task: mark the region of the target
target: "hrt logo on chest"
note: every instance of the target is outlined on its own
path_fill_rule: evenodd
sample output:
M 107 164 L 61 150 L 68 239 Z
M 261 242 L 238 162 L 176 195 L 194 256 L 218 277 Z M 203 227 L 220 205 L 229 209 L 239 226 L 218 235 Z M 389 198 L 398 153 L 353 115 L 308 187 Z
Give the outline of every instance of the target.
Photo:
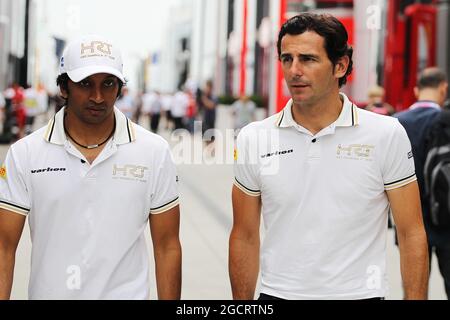
M 141 179 L 144 178 L 145 172 L 148 168 L 143 166 L 127 164 L 128 165 L 120 166 L 114 163 L 113 168 L 113 177 L 137 178 Z
M 373 156 L 373 151 L 376 147 L 372 145 L 362 144 L 352 144 L 348 146 L 344 146 L 340 144 L 337 147 L 336 155 L 337 154 L 337 159 L 344 159 L 363 160 L 367 160 L 371 161 Z

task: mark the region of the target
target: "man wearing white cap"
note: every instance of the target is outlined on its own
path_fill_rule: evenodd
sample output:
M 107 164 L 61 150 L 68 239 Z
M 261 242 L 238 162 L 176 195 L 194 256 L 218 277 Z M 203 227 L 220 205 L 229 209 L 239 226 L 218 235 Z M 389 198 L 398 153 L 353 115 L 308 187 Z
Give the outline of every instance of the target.
M 57 82 L 67 105 L 50 120 L 48 125 L 12 145 L 0 170 L 0 298 L 9 299 L 13 277 L 15 252 L 27 215 L 33 244 L 29 294 L 29 299 L 147 299 L 149 295 L 149 264 L 144 233 L 149 221 L 153 244 L 158 298 L 163 299 L 179 299 L 181 290 L 181 247 L 179 239 L 179 209 L 176 171 L 167 141 L 129 121 L 114 105 L 121 88 L 125 83 L 120 52 L 112 43 L 98 36 L 87 36 L 69 43 L 62 56 Z

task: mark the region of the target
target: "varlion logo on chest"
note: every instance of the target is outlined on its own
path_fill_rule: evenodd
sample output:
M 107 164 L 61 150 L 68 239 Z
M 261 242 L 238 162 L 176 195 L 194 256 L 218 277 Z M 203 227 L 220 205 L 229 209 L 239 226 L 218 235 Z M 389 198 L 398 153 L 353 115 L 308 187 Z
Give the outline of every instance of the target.
M 66 168 L 53 168 L 47 167 L 49 168 L 37 169 L 31 170 L 31 172 L 32 174 L 48 172 L 59 172 L 66 171 Z
M 278 151 L 265 154 L 261 155 L 261 158 L 269 158 L 275 156 L 279 156 L 293 153 L 294 151 L 293 149 L 289 149 L 289 150 Z

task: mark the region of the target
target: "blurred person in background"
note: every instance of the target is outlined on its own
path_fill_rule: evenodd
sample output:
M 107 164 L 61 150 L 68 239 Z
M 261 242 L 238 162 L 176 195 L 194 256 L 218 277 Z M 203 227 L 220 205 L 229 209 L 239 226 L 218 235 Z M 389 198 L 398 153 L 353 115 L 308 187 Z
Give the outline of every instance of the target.
M 160 121 L 161 117 L 162 103 L 161 95 L 159 91 L 155 91 L 153 97 L 152 101 L 150 103 L 150 108 L 149 112 L 150 120 L 150 128 L 152 132 L 157 133 L 158 131 Z
M 234 129 L 239 130 L 250 123 L 255 121 L 255 116 L 256 104 L 246 95 L 241 95 L 232 105 L 234 124 Z
M 445 288 L 447 296 L 450 300 L 450 225 L 445 226 L 437 224 L 431 216 L 432 206 L 430 203 L 431 197 L 426 185 L 431 180 L 429 176 L 434 174 L 427 175 L 425 169 L 429 150 L 428 143 L 434 141 L 428 141 L 435 125 L 443 113 L 442 108 L 447 97 L 449 83 L 447 75 L 443 71 L 435 67 L 423 69 L 418 78 L 416 87 L 413 89 L 418 100 L 407 109 L 394 115 L 404 127 L 411 142 L 415 166 L 420 192 L 424 224 L 427 232 L 429 257 L 430 265 L 434 250 L 436 256 L 441 274 L 444 280 Z M 447 124 L 447 130 L 450 130 L 450 124 Z M 439 133 L 445 139 L 445 134 Z M 446 198 L 450 200 L 450 193 Z M 447 145 L 450 145 L 450 141 L 447 141 Z
M 172 101 L 171 113 L 175 126 L 175 130 L 184 128 L 184 121 L 189 104 L 189 98 L 187 93 L 188 89 L 184 87 L 178 90 L 175 94 Z
M 135 110 L 135 106 L 133 97 L 130 95 L 129 90 L 125 85 L 122 89 L 121 95 L 119 97 L 116 102 L 116 106 L 120 111 L 126 115 L 129 120 L 133 119 L 133 117 Z
M 377 85 L 370 88 L 368 92 L 368 103 L 364 109 L 378 114 L 390 116 L 395 113 L 395 109 L 389 104 L 384 101 L 385 93 L 385 89 Z
M 143 113 L 143 97 L 144 95 L 142 91 L 138 91 L 137 95 L 136 95 L 134 104 L 135 106 L 133 114 L 132 121 L 138 124 L 139 124 L 141 116 Z
M 36 116 L 42 113 L 41 106 L 37 90 L 28 83 L 24 91 L 24 104 L 26 112 L 25 130 L 25 134 L 28 135 L 33 131 L 33 124 L 34 126 Z
M 2 134 L 0 139 L 1 143 L 10 143 L 12 140 L 12 135 L 13 137 L 12 130 L 13 126 L 15 123 L 15 118 L 12 101 L 14 97 L 15 93 L 11 83 L 5 90 L 4 93 L 5 104 L 3 112 L 3 116 L 2 123 L 3 123 L 2 130 Z
M 26 113 L 26 108 L 24 104 L 25 97 L 24 92 L 24 88 L 15 82 L 13 85 L 14 95 L 12 99 L 12 108 L 14 116 L 14 123 L 12 127 L 13 141 L 16 141 L 20 139 L 25 135 Z
M 186 124 L 188 131 L 192 134 L 194 134 L 194 125 L 198 114 L 197 109 L 196 99 L 194 97 L 194 93 L 192 92 L 196 92 L 189 89 L 184 92 L 187 94 L 188 100 L 188 105 L 186 113 Z
M 165 120 L 165 130 L 172 130 L 174 121 L 171 112 L 174 97 L 171 93 L 167 93 L 162 95 L 161 100 L 162 104 L 162 108 Z
M 36 90 L 37 90 L 37 96 L 39 108 L 41 112 L 45 114 L 45 120 L 47 123 L 49 119 L 48 117 L 50 116 L 48 112 L 49 110 L 49 104 L 50 96 L 47 90 L 43 84 L 39 83 Z
M 202 129 L 204 135 L 206 131 L 215 128 L 216 116 L 216 109 L 218 104 L 218 100 L 213 91 L 213 80 L 207 80 L 205 86 L 203 90 L 198 91 L 198 97 L 197 101 L 199 109 L 202 113 Z M 210 140 L 206 141 L 208 144 L 214 141 L 214 136 L 212 136 Z

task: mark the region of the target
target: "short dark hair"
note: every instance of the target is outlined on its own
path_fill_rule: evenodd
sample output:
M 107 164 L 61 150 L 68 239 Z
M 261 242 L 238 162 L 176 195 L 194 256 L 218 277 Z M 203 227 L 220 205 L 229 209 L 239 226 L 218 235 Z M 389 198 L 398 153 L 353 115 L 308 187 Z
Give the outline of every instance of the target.
M 327 14 L 302 13 L 291 18 L 283 24 L 279 32 L 277 46 L 279 59 L 281 55 L 281 46 L 282 38 L 287 34 L 294 35 L 298 35 L 308 31 L 312 31 L 323 37 L 325 41 L 325 48 L 328 57 L 334 66 L 336 65 L 339 59 L 345 56 L 349 56 L 349 63 L 347 71 L 345 75 L 339 79 L 339 87 L 342 87 L 347 82 L 347 78 L 351 73 L 353 69 L 353 62 L 352 58 L 353 54 L 353 49 L 348 43 L 348 34 L 343 24 L 336 18 Z
M 420 74 L 418 78 L 417 85 L 418 89 L 421 90 L 427 88 L 438 88 L 442 83 L 447 82 L 448 82 L 446 74 L 443 71 L 436 67 L 431 67 L 423 70 Z
M 59 87 L 67 92 L 68 92 L 68 85 L 69 77 L 67 73 L 64 73 L 60 75 L 59 74 L 56 80 L 56 83 Z M 122 91 L 122 87 L 125 85 L 120 79 L 116 77 L 118 79 L 118 83 L 119 89 L 117 95 L 118 98 L 120 96 Z
M 69 78 L 67 73 L 64 73 L 60 75 L 59 74 L 56 80 L 56 84 L 62 89 L 66 91 L 68 91 L 68 84 Z

